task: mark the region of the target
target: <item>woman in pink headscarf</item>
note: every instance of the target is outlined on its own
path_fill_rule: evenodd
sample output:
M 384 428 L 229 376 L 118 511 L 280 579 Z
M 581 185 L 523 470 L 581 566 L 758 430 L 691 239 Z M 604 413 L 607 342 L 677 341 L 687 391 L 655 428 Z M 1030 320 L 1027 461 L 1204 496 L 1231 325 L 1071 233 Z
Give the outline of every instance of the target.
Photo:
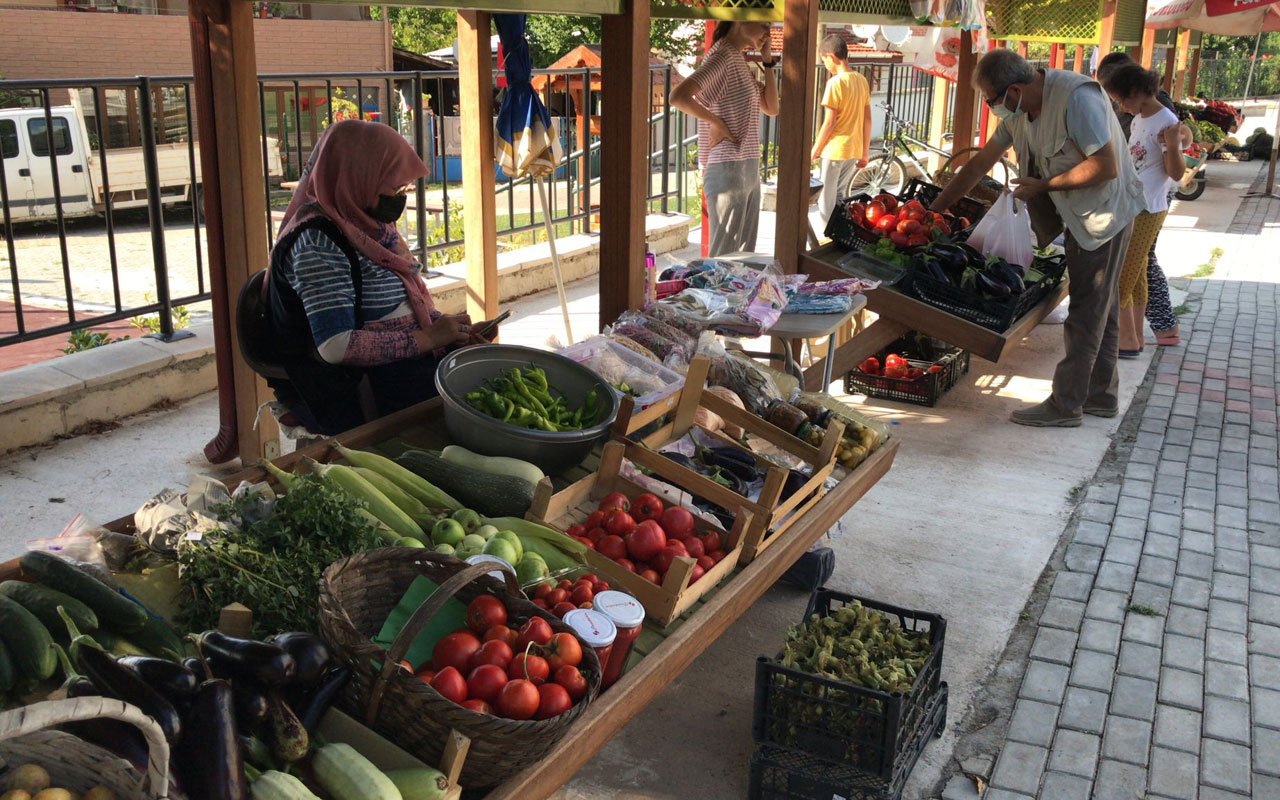
M 287 210 L 270 261 L 269 295 L 275 350 L 288 373 L 289 382 L 271 382 L 277 396 L 311 433 L 333 434 L 365 422 L 358 385 L 367 377 L 376 414 L 381 416 L 435 396 L 434 374 L 438 356 L 446 349 L 474 342 L 468 317 L 444 315 L 436 311 L 419 268 L 393 226 L 405 210 L 406 194 L 428 169 L 397 131 L 378 123 L 349 120 L 332 124 L 318 141 Z

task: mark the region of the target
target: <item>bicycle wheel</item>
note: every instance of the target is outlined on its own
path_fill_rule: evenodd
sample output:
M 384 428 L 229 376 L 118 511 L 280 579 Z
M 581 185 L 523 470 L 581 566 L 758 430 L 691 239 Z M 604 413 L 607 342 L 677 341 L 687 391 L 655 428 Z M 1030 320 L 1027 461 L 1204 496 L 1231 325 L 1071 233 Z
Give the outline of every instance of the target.
M 898 195 L 906 185 L 906 169 L 903 163 L 898 157 L 886 153 L 871 159 L 867 166 L 857 171 L 851 180 L 846 195 L 850 196 L 864 193 L 873 196 L 882 193 Z

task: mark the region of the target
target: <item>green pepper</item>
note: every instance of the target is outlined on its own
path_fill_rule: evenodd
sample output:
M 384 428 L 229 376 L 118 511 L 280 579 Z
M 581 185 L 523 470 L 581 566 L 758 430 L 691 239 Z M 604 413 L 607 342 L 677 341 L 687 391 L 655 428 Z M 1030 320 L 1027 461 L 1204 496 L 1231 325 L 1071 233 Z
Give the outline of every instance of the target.
M 548 388 L 548 382 L 544 370 L 536 367 L 531 367 L 525 370 L 524 376 L 526 380 L 534 383 L 544 394 Z

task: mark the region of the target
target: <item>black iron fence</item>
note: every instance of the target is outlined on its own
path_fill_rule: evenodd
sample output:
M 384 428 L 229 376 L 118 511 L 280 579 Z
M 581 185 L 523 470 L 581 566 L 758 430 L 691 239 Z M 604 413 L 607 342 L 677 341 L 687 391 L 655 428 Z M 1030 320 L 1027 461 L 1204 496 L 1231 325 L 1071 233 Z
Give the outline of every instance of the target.
M 174 336 L 174 309 L 210 299 L 202 231 L 200 162 L 189 76 L 162 76 L 120 79 L 0 81 L 0 201 L 10 297 L 0 289 L 0 346 L 153 315 L 155 332 L 164 339 Z M 401 229 L 412 249 L 432 268 L 462 258 L 461 167 L 457 72 L 266 74 L 258 78 L 266 230 L 272 242 L 293 187 L 323 129 L 339 119 L 362 118 L 395 127 L 429 166 L 429 175 L 417 184 Z M 531 178 L 513 179 L 496 170 L 499 239 L 512 247 L 538 239 L 547 218 L 557 236 L 593 232 L 599 192 L 600 73 L 598 69 L 535 70 L 535 83 L 556 122 L 563 155 L 549 181 L 546 210 Z M 653 213 L 697 213 L 700 188 L 696 166 L 696 123 L 670 106 L 671 86 L 679 80 L 670 66 L 650 67 L 649 209 Z M 859 66 L 877 99 L 883 93 L 920 133 L 927 130 L 932 100 L 932 78 L 906 65 L 885 63 Z M 762 173 L 772 177 L 777 165 L 777 125 L 767 117 L 762 131 Z
M 1198 96 L 1214 99 L 1239 101 L 1245 99 L 1280 95 L 1280 57 L 1260 57 L 1256 59 L 1244 58 L 1219 59 L 1203 58 L 1200 62 L 1194 93 Z M 1188 73 L 1186 91 L 1191 90 Z

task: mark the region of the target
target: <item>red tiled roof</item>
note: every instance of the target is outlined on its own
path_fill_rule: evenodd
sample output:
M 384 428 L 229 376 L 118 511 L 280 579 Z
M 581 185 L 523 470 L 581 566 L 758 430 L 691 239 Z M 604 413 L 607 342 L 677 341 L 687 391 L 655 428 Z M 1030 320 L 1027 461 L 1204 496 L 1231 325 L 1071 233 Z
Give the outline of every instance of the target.
M 850 31 L 846 28 L 838 26 L 828 26 L 824 34 L 837 33 L 845 39 L 848 49 L 849 59 L 854 60 L 883 60 L 901 57 L 901 53 L 890 51 L 877 50 L 873 44 L 864 43 Z M 783 49 L 783 30 L 779 27 L 773 27 L 771 31 L 771 49 L 774 54 L 780 54 Z

